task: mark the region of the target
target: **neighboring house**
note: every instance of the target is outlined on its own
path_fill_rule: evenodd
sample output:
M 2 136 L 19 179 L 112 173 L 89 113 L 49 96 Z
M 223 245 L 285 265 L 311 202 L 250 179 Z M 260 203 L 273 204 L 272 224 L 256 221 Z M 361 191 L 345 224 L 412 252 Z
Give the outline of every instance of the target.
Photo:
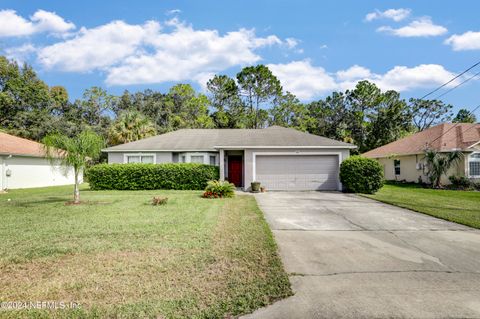
M 219 166 L 220 178 L 228 180 L 237 186 L 249 189 L 251 182 L 257 181 L 270 190 L 341 190 L 341 185 L 339 179 L 339 165 L 349 154 L 354 145 L 302 132 L 292 129 L 276 126 L 264 129 L 184 129 L 105 149 L 108 154 L 108 163 L 176 163 L 180 162 L 209 164 Z
M 377 159 L 384 167 L 385 179 L 390 180 L 417 182 L 420 180 L 424 182 L 429 182 L 426 173 L 424 154 L 427 148 L 442 152 L 450 152 L 454 150 L 461 150 L 464 154 L 463 160 L 457 165 L 453 165 L 445 176 L 442 177 L 442 183 L 449 184 L 448 176 L 454 175 L 463 176 L 473 179 L 480 179 L 480 124 L 461 123 L 456 125 L 452 123 L 444 123 L 372 150 L 363 154 L 364 156 Z
M 73 169 L 66 169 L 60 165 L 52 166 L 45 156 L 44 146 L 40 143 L 0 132 L 0 190 L 50 186 L 74 184 L 74 178 Z

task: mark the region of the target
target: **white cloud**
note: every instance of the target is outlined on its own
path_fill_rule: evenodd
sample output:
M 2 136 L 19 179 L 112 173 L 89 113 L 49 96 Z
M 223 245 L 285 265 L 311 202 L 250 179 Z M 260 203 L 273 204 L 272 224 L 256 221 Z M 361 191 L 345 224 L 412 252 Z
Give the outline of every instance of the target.
M 114 64 L 122 61 L 132 55 L 138 53 L 139 47 L 145 39 L 154 36 L 160 28 L 159 24 L 151 21 L 147 22 L 143 25 L 130 25 L 120 21 L 114 21 L 107 24 L 91 29 L 82 28 L 74 38 L 45 47 L 39 50 L 38 55 L 38 59 L 41 64 L 47 68 L 54 68 L 66 71 L 75 71 L 82 72 L 91 71 L 95 69 L 104 69 Z
M 295 61 L 285 64 L 269 64 L 268 66 L 274 75 L 279 78 L 285 90 L 289 91 L 294 94 L 299 98 L 303 100 L 307 100 L 319 95 L 329 92 L 337 88 L 334 78 L 327 73 L 322 67 L 318 67 L 312 66 L 311 62 L 307 60 Z
M 396 66 L 384 74 L 382 75 L 373 75 L 371 79 L 374 82 L 382 89 L 387 90 L 407 91 L 412 89 L 436 87 L 446 82 L 457 75 L 447 70 L 443 66 L 436 64 L 422 64 L 411 68 L 404 66 Z M 452 82 L 451 85 L 456 84 L 456 82 Z
M 372 75 L 370 70 L 364 67 L 358 65 L 354 65 L 348 69 L 339 71 L 336 74 L 337 79 L 343 81 L 356 80 L 361 79 L 368 78 Z
M 307 100 L 327 94 L 334 90 L 338 90 L 343 91 L 347 89 L 353 89 L 358 82 L 362 80 L 367 80 L 374 83 L 383 90 L 387 90 L 408 91 L 413 89 L 428 88 L 435 87 L 446 82 L 455 76 L 455 74 L 445 69 L 443 66 L 434 64 L 424 64 L 412 67 L 400 66 L 396 66 L 383 74 L 376 74 L 367 68 L 357 65 L 355 65 L 345 70 L 340 70 L 334 74 L 330 74 L 321 67 L 314 66 L 307 60 L 295 61 L 285 64 L 270 64 L 268 66 L 272 71 L 281 81 L 285 89 L 293 93 L 303 100 Z M 449 85 L 455 85 L 457 82 L 453 82 Z
M 462 34 L 457 34 L 453 35 L 447 39 L 446 39 L 444 43 L 452 46 L 453 50 L 457 51 L 468 50 L 480 50 L 480 32 L 469 31 Z
M 148 22 L 143 25 L 131 25 L 121 21 L 116 21 L 91 29 L 82 28 L 75 37 L 46 47 L 39 50 L 38 61 L 47 68 L 54 68 L 66 71 L 77 72 L 86 72 L 98 69 L 106 73 L 106 83 L 110 85 L 122 85 L 139 84 L 194 80 L 201 81 L 204 86 L 205 75 L 221 71 L 233 66 L 255 63 L 262 59 L 255 50 L 268 46 L 279 45 L 288 47 L 288 43 L 281 40 L 276 36 L 256 37 L 254 30 L 241 29 L 221 35 L 217 30 L 196 30 L 191 26 L 180 22 L 175 18 L 163 23 L 168 30 L 163 30 L 158 22 L 152 21 Z
M 294 38 L 287 38 L 286 37 L 285 42 L 288 48 L 292 49 L 296 47 L 299 43 L 299 40 L 298 40 Z
M 439 25 L 435 25 L 429 17 L 424 17 L 414 21 L 403 27 L 398 28 L 394 28 L 387 26 L 382 26 L 377 29 L 378 32 L 384 32 L 395 36 L 402 37 L 424 37 L 437 36 L 442 35 L 448 32 L 447 28 Z
M 36 48 L 30 43 L 26 43 L 18 47 L 14 47 L 5 49 L 5 54 L 8 59 L 11 59 L 17 61 L 18 63 L 22 63 L 26 61 L 27 61 L 28 57 L 35 52 L 36 52 Z
M 36 33 L 45 32 L 55 34 L 62 34 L 75 28 L 74 24 L 66 21 L 55 13 L 42 10 L 37 10 L 29 20 L 28 20 L 18 15 L 15 10 L 0 10 L 0 37 L 10 37 L 31 35 Z
M 73 23 L 65 21 L 63 18 L 52 12 L 41 10 L 37 10 L 31 18 L 37 33 L 38 32 L 64 33 L 76 28 Z
M 389 9 L 382 12 L 383 11 L 376 10 L 373 12 L 369 13 L 365 16 L 365 20 L 368 21 L 372 21 L 378 19 L 391 19 L 394 21 L 398 22 L 405 19 L 406 18 L 410 15 L 411 11 L 410 9 L 398 8 L 400 9 Z
M 157 33 L 156 35 L 145 40 L 148 45 L 152 46 L 153 53 L 143 52 L 130 56 L 123 61 L 120 65 L 111 67 L 108 71 L 106 82 L 111 85 L 120 85 L 144 83 L 157 83 L 171 81 L 183 81 L 195 78 L 200 74 L 206 74 L 218 72 L 233 66 L 250 64 L 258 62 L 262 58 L 254 51 L 263 47 L 282 44 L 281 40 L 273 35 L 262 38 L 256 36 L 253 30 L 242 29 L 221 35 L 217 30 L 196 30 L 189 26 L 174 20 L 169 23 L 175 28 L 172 32 Z
M 179 9 L 171 9 L 173 10 L 168 10 L 166 13 L 166 15 L 173 15 L 180 14 L 182 11 Z

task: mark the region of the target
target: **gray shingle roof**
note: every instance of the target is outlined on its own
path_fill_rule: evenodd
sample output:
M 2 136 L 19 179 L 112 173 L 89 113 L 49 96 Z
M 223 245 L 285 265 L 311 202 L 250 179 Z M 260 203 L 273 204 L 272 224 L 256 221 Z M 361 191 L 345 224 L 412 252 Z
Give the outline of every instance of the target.
M 298 131 L 293 129 L 275 126 L 264 129 L 183 129 L 163 134 L 133 142 L 115 146 L 105 149 L 106 152 L 121 151 L 153 151 L 159 150 L 172 151 L 215 150 L 219 148 L 246 148 L 251 147 L 255 148 L 264 147 L 318 147 L 354 148 L 354 145 L 315 135 Z

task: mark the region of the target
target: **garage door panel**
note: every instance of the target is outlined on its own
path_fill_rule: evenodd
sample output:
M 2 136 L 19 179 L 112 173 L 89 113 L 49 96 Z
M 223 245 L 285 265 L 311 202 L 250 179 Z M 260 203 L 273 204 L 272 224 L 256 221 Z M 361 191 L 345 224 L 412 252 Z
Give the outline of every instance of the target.
M 338 156 L 332 155 L 256 155 L 256 180 L 268 189 L 273 190 L 336 190 L 338 187 Z

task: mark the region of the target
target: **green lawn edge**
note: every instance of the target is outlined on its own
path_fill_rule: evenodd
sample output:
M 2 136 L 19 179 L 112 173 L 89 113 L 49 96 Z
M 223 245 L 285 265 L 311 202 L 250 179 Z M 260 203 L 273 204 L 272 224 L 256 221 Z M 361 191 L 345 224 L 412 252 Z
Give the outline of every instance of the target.
M 441 190 L 423 188 L 417 185 L 387 184 L 375 194 L 357 194 L 363 197 L 377 201 L 431 216 L 440 219 L 478 229 L 480 229 L 480 192 L 473 191 Z M 395 192 L 398 194 L 391 194 Z M 426 204 L 430 201 L 429 205 Z

